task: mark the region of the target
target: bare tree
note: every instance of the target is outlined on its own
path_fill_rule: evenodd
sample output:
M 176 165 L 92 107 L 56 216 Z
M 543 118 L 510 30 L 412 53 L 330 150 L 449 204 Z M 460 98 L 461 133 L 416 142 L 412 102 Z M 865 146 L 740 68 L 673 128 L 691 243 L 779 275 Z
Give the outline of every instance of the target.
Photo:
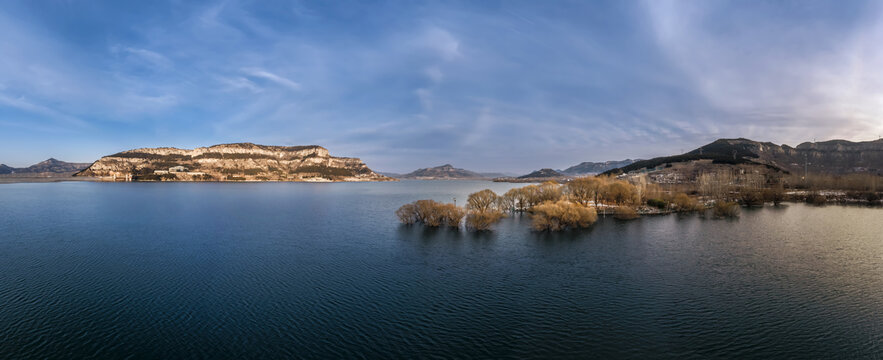
M 471 194 L 468 196 L 467 203 L 467 210 L 482 212 L 492 210 L 496 210 L 496 206 L 498 205 L 498 195 L 488 188 Z
M 565 184 L 567 194 L 571 201 L 586 206 L 591 202 L 595 200 L 602 185 L 602 181 L 594 177 L 578 177 Z

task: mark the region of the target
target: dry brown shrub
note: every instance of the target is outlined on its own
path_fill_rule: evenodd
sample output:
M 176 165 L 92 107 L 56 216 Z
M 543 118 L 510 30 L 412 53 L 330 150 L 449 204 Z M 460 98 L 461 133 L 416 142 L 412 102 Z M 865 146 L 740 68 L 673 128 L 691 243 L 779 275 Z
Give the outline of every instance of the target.
M 742 189 L 739 195 L 742 205 L 749 206 L 763 206 L 764 202 L 764 193 L 762 190 L 752 189 Z
M 621 220 L 630 220 L 638 218 L 639 216 L 636 210 L 630 207 L 620 206 L 615 209 L 614 218 Z
M 402 206 L 395 212 L 396 215 L 403 224 L 413 224 L 418 221 L 417 212 L 417 207 L 414 203 L 410 203 Z
M 827 197 L 816 192 L 815 192 L 808 195 L 807 195 L 806 199 L 806 203 L 814 205 L 823 205 L 827 203 Z
M 441 224 L 451 227 L 459 227 L 462 220 L 466 214 L 465 210 L 453 204 L 442 204 L 438 206 L 438 210 L 440 214 Z
M 701 206 L 695 198 L 689 196 L 684 193 L 679 193 L 674 196 L 673 202 L 678 211 L 684 212 L 688 212 L 700 210 Z
M 716 201 L 713 207 L 713 213 L 715 217 L 720 218 L 729 218 L 738 217 L 740 213 L 740 209 L 738 204 L 734 202 L 720 201 Z
M 434 227 L 444 226 L 458 227 L 465 214 L 465 210 L 452 204 L 448 204 L 437 202 L 433 200 L 418 200 L 411 204 L 406 204 L 397 210 L 396 214 L 402 222 L 408 224 L 418 222 L 422 222 L 425 226 Z
M 532 208 L 531 212 L 532 224 L 535 230 L 542 231 L 559 231 L 571 228 L 585 228 L 591 226 L 597 219 L 597 214 L 594 209 L 581 206 L 568 201 L 560 201 L 556 202 L 546 202 Z
M 775 205 L 779 205 L 785 198 L 785 193 L 783 187 L 779 186 L 771 188 L 764 190 L 764 200 L 771 202 Z
M 494 210 L 489 210 L 487 211 L 470 211 L 466 217 L 466 227 L 471 230 L 480 231 L 489 230 L 491 226 L 506 216 L 502 211 Z

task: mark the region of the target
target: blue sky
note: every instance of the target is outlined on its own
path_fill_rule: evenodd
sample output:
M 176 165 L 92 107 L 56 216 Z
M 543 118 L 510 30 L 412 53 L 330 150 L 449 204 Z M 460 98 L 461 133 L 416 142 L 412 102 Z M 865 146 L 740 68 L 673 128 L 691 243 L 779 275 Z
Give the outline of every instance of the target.
M 320 144 L 336 155 L 360 157 L 376 171 L 405 171 L 448 163 L 475 170 L 524 172 L 542 167 L 563 168 L 580 162 L 666 155 L 691 149 L 720 137 L 743 137 L 793 145 L 813 139 L 875 140 L 883 130 L 883 7 L 880 2 L 751 1 L 431 1 L 427 2 L 317 1 L 230 1 L 207 2 L 175 1 L 6 1 L 0 12 L 0 163 L 23 167 L 49 157 L 86 162 L 124 149 L 161 146 L 194 147 L 231 142 L 289 145 Z

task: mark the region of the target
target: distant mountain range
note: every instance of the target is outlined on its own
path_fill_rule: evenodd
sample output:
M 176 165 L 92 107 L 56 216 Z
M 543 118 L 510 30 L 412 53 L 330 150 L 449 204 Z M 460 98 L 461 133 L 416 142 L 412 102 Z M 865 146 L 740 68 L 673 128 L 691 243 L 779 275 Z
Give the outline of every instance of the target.
M 421 179 L 425 180 L 434 179 L 488 179 L 501 176 L 507 176 L 503 173 L 481 173 L 454 167 L 450 164 L 443 165 L 429 168 L 422 168 L 406 174 L 384 173 L 384 175 L 402 179 Z
M 528 174 L 517 177 L 519 179 L 547 178 L 557 178 L 567 176 L 555 170 L 549 168 L 545 168 L 530 173 Z
M 73 173 L 85 169 L 91 165 L 88 163 L 71 163 L 62 161 L 52 158 L 46 160 L 25 168 L 16 168 L 10 167 L 4 164 L 0 164 L 0 175 L 13 174 L 56 174 Z
M 558 170 L 561 174 L 572 176 L 576 176 L 602 173 L 609 170 L 624 167 L 640 160 L 625 159 L 627 160 L 616 161 L 594 162 L 583 162 L 577 165 L 568 168 L 564 170 Z
M 440 166 L 428 168 L 422 168 L 400 176 L 401 179 L 477 179 L 484 178 L 482 175 L 476 172 L 454 167 L 450 164 L 446 164 Z
M 806 142 L 794 147 L 786 145 L 778 145 L 768 142 L 759 142 L 742 138 L 736 139 L 720 139 L 689 152 L 679 155 L 661 157 L 638 161 L 620 168 L 608 170 L 606 174 L 617 174 L 645 169 L 655 169 L 667 164 L 700 160 L 710 160 L 714 163 L 723 164 L 758 164 L 789 172 L 802 172 L 836 174 L 859 173 L 883 173 L 883 140 L 860 142 L 854 142 L 843 140 L 834 140 L 822 142 Z

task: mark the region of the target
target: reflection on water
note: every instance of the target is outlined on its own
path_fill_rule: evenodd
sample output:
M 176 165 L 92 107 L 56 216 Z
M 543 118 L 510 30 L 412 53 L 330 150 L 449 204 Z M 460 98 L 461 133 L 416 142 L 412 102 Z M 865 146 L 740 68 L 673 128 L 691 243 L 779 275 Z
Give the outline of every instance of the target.
M 406 181 L 398 183 L 358 184 L 17 184 L 0 186 L 0 350 L 0 358 L 177 358 L 185 356 L 208 358 L 537 358 L 871 358 L 883 356 L 883 240 L 882 208 L 791 205 L 743 210 L 740 219 L 717 220 L 693 214 L 649 217 L 627 222 L 605 217 L 589 229 L 552 233 L 531 231 L 529 216 L 519 214 L 502 220 L 491 233 L 398 225 L 393 211 L 402 204 L 425 198 L 447 201 L 487 187 L 501 193 L 515 185 L 474 181 Z

